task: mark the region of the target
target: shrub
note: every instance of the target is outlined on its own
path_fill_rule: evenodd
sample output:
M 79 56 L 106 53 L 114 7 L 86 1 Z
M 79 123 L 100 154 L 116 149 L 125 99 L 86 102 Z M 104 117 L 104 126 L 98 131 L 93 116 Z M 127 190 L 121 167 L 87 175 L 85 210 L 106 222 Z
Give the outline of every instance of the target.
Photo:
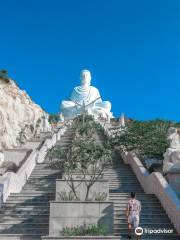
M 68 192 L 67 192 L 64 190 L 61 192 L 56 193 L 58 194 L 58 199 L 61 201 L 71 201 L 76 200 L 74 193 L 72 191 Z
M 69 227 L 63 228 L 63 230 L 59 233 L 63 236 L 88 236 L 86 235 L 93 236 L 105 236 L 107 235 L 107 231 L 105 227 L 101 225 L 93 225 L 95 224 L 89 225 L 87 226 L 85 223 L 84 225 L 70 228 L 67 228 Z
M 120 148 L 121 151 L 126 150 L 126 151 L 130 151 L 134 150 L 141 159 L 142 160 L 149 158 L 163 159 L 163 154 L 166 150 L 166 149 L 169 145 L 169 144 L 167 140 L 167 134 L 168 128 L 173 124 L 169 121 L 156 120 L 152 121 L 144 121 L 129 120 L 126 125 L 126 130 L 122 133 L 121 134 L 117 134 L 115 138 L 113 139 L 112 140 L 111 144 Z
M 95 201 L 99 201 L 100 202 L 108 200 L 107 199 L 107 193 L 103 192 L 104 193 L 96 193 L 95 196 Z

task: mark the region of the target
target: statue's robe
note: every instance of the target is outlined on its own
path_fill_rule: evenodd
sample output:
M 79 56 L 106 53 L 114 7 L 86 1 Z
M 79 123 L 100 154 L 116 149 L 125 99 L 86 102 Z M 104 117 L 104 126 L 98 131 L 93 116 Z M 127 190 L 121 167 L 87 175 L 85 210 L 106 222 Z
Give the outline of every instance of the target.
M 71 119 L 75 117 L 79 114 L 81 114 L 85 111 L 89 113 L 89 114 L 96 115 L 100 114 L 104 117 L 106 117 L 112 115 L 110 112 L 111 108 L 111 103 L 107 101 L 102 101 L 100 94 L 97 88 L 90 86 L 87 89 L 83 86 L 79 86 L 75 87 L 71 95 L 69 100 L 62 101 L 61 107 L 61 111 L 65 119 Z

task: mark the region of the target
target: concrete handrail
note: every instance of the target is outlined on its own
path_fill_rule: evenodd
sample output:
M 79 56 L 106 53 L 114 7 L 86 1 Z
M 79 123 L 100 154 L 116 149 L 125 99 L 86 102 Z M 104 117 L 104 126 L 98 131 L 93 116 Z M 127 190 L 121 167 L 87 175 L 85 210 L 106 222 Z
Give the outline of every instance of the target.
M 179 234 L 180 232 L 180 201 L 176 194 L 166 180 L 162 175 L 162 174 L 158 172 L 154 172 L 150 174 L 148 172 L 142 164 L 134 152 L 125 152 L 121 154 L 121 155 L 125 163 L 130 165 L 132 169 L 136 175 L 144 191 L 149 194 L 155 194 L 157 198 L 158 198 L 169 217 L 171 221 Z

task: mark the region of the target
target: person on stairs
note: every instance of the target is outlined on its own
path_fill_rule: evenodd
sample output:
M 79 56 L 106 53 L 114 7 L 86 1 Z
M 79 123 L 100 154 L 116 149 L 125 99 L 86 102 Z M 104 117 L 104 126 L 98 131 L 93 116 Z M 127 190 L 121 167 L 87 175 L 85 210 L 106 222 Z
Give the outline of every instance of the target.
M 136 198 L 136 194 L 135 192 L 131 192 L 130 197 L 131 197 L 129 201 L 128 202 L 126 212 L 127 219 L 128 225 L 128 239 L 131 239 L 131 234 L 132 224 L 136 229 L 139 225 L 139 221 L 141 209 L 141 205 L 140 200 L 139 202 Z M 137 236 L 137 240 L 139 239 L 139 236 Z

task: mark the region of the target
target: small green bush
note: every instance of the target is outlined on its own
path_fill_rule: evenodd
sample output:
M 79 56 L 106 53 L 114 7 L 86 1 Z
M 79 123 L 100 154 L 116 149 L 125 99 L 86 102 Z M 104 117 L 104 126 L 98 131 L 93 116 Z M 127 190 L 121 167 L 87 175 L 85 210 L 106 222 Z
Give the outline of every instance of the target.
M 74 193 L 72 191 L 68 192 L 67 192 L 64 190 L 60 192 L 58 192 L 58 199 L 61 201 L 72 201 L 76 200 Z
M 107 230 L 104 226 L 100 225 L 98 225 L 92 224 L 87 226 L 85 223 L 84 225 L 70 228 L 69 227 L 63 228 L 63 230 L 59 233 L 63 236 L 106 236 L 107 234 Z
M 104 193 L 96 193 L 95 196 L 94 200 L 100 202 L 102 202 L 107 200 L 107 193 L 103 192 Z

